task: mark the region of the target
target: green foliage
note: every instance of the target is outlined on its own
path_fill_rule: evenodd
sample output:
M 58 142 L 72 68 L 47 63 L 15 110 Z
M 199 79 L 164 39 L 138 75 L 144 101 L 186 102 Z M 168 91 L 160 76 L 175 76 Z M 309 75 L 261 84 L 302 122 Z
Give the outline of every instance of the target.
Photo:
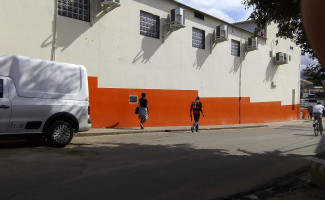
M 316 64 L 312 65 L 308 65 L 303 71 L 304 76 L 306 76 L 308 77 L 307 80 L 312 82 L 314 85 L 318 86 L 322 86 L 324 87 L 325 85 L 322 84 L 321 80 L 325 80 L 325 68 L 320 64 Z
M 287 38 L 291 39 L 301 48 L 304 53 L 309 53 L 313 57 L 315 57 L 314 51 L 309 44 L 307 38 L 303 29 L 301 12 L 300 5 L 300 0 L 244 0 L 243 4 L 248 8 L 253 7 L 253 11 L 250 16 L 250 19 L 254 20 L 257 24 L 257 28 L 256 33 L 260 32 L 260 30 L 264 29 L 265 25 L 269 25 L 271 22 L 275 22 L 278 26 L 279 30 L 277 34 L 277 37 Z

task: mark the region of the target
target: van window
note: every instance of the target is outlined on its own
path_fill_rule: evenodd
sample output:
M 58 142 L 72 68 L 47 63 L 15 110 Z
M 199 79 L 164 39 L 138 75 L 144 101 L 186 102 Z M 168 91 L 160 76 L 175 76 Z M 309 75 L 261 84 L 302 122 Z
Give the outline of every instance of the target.
M 3 79 L 0 79 L 0 98 L 3 98 Z

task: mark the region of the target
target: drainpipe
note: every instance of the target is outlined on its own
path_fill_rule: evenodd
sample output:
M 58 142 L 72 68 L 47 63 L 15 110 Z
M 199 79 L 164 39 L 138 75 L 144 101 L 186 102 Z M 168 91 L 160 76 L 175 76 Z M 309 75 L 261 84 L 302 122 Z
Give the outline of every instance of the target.
M 241 49 L 240 60 L 239 78 L 239 124 L 243 123 L 241 121 L 241 111 L 242 95 L 242 65 L 243 59 L 245 55 L 246 51 L 245 53 L 245 47 L 243 48 L 239 48 Z M 241 35 L 240 46 L 242 46 L 242 34 Z M 240 32 L 242 33 L 242 31 Z
M 52 24 L 53 37 L 52 42 L 51 57 L 51 61 L 55 61 L 56 57 L 56 53 L 55 50 L 56 52 L 57 34 L 57 12 L 58 14 L 57 6 L 58 8 L 57 4 L 57 0 L 55 0 L 54 7 L 53 26 Z
M 242 88 L 241 90 L 242 82 L 242 64 L 240 64 L 239 79 L 239 124 L 241 124 L 241 109 L 242 93 Z M 242 58 L 240 58 L 241 60 L 242 63 Z

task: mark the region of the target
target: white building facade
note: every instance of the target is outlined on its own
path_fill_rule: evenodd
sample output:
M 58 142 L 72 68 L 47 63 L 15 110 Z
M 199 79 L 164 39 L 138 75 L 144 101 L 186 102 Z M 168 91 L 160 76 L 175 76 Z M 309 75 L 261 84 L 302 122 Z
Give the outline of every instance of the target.
M 13 54 L 84 65 L 88 70 L 89 81 L 92 127 L 98 128 L 107 127 L 138 127 L 139 121 L 133 111 L 142 92 L 146 92 L 149 103 L 149 119 L 145 126 L 178 126 L 191 124 L 189 113 L 191 101 L 200 95 L 206 117 L 201 118 L 200 124 L 205 125 L 249 123 L 258 123 L 293 120 L 299 118 L 300 49 L 291 41 L 276 37 L 277 29 L 274 24 L 267 26 L 264 36 L 258 36 L 258 49 L 251 51 L 246 51 L 249 38 L 255 37 L 253 33 L 244 29 L 252 27 L 251 22 L 235 24 L 231 24 L 172 0 L 122 0 L 118 1 L 82 0 L 13 0 L 0 2 L 0 25 L 2 29 L 0 33 L 0 55 Z M 170 27 L 170 22 L 173 17 L 170 11 L 176 8 L 176 18 L 179 17 L 177 10 L 184 12 L 182 16 L 184 20 L 177 31 Z M 228 39 L 224 41 L 215 41 L 216 27 L 226 25 L 228 32 Z M 284 64 L 275 63 L 276 54 L 286 58 Z

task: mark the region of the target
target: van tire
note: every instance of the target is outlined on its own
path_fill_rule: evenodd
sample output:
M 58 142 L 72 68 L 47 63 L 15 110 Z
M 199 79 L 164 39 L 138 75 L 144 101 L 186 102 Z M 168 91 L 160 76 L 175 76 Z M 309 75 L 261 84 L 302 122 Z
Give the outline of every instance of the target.
M 57 147 L 63 147 L 70 143 L 73 137 L 73 133 L 74 134 L 72 126 L 67 122 L 63 121 L 57 121 L 50 126 L 47 133 L 47 138 L 50 145 Z

